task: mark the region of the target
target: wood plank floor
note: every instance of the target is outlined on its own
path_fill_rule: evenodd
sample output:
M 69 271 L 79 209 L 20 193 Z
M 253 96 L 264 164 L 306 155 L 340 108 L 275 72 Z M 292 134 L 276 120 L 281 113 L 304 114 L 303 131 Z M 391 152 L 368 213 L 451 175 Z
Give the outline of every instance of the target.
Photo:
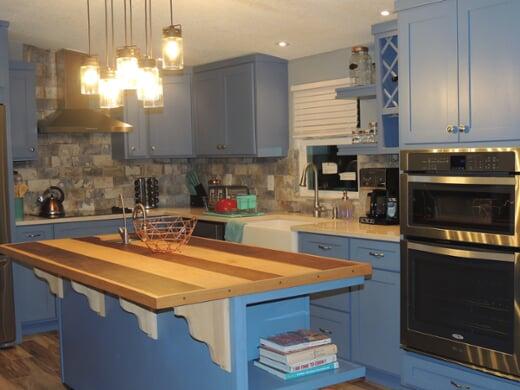
M 57 332 L 48 333 L 26 337 L 21 345 L 11 348 L 0 350 L 0 390 L 67 390 L 66 386 L 62 385 L 60 377 L 59 343 Z M 364 381 L 356 381 L 358 382 L 340 384 L 326 389 L 328 390 L 384 390 L 383 387 Z

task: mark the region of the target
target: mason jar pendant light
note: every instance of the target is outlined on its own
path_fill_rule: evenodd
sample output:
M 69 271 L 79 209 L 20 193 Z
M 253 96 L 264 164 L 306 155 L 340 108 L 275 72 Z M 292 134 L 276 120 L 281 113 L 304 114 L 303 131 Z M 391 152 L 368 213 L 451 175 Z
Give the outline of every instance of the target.
M 87 0 L 87 19 L 88 41 L 88 56 L 85 60 L 84 64 L 80 68 L 81 94 L 86 95 L 97 95 L 99 92 L 99 87 L 100 71 L 99 62 L 97 56 L 91 55 L 91 32 L 90 9 L 90 0 Z
M 116 62 L 116 77 L 120 80 L 122 88 L 125 90 L 135 90 L 137 85 L 137 81 L 139 70 L 139 62 L 140 52 L 137 46 L 133 45 L 133 40 L 132 1 L 129 0 L 130 30 L 130 46 L 128 43 L 127 12 L 127 0 L 123 0 L 124 6 L 124 27 L 125 45 L 117 49 Z
M 99 83 L 100 108 L 109 109 L 121 107 L 123 104 L 123 95 L 120 81 L 116 76 L 116 72 L 110 67 L 109 56 L 110 51 L 108 33 L 108 9 L 107 0 L 105 0 L 105 32 L 106 54 L 106 67 L 103 71 Z M 114 49 L 114 32 L 113 9 L 113 0 L 111 0 L 111 25 L 112 41 L 111 48 Z
M 170 70 L 182 70 L 184 66 L 183 55 L 183 46 L 182 27 L 180 24 L 176 25 L 173 24 L 173 0 L 170 0 L 170 26 L 163 28 L 162 45 L 162 55 L 163 69 Z
M 151 5 L 151 0 L 145 0 L 145 47 L 146 55 L 140 60 L 140 70 L 137 85 L 137 97 L 142 103 L 144 108 L 158 108 L 163 107 L 163 90 L 162 79 L 160 76 L 156 61 L 152 56 L 152 50 L 150 42 L 152 41 L 152 28 Z

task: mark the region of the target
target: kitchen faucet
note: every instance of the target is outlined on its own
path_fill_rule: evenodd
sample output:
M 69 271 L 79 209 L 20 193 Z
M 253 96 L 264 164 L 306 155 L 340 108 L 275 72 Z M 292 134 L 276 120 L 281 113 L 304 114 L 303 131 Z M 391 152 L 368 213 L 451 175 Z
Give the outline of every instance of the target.
M 307 176 L 309 168 L 312 168 L 314 176 L 314 206 L 313 215 L 317 218 L 321 217 L 321 213 L 326 210 L 324 208 L 320 203 L 319 200 L 318 177 L 318 169 L 314 163 L 310 162 L 305 166 L 299 185 L 302 187 L 307 187 Z

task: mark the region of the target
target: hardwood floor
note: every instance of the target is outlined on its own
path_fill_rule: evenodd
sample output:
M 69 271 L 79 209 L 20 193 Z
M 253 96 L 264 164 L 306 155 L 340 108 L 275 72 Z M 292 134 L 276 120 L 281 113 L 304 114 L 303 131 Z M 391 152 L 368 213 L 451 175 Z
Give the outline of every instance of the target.
M 62 385 L 60 375 L 59 343 L 57 332 L 48 333 L 26 337 L 21 345 L 11 348 L 0 350 L 0 390 L 67 390 L 66 386 Z M 383 387 L 364 381 L 355 381 L 357 382 L 339 384 L 323 390 L 384 390 Z

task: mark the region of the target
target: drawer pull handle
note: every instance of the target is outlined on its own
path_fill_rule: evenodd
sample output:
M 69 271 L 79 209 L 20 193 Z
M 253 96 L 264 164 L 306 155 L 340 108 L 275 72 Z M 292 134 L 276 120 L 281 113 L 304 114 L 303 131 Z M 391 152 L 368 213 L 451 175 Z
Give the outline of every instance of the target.
M 325 333 L 331 335 L 333 332 L 331 330 L 323 328 L 320 327 L 319 330 L 320 332 Z
M 386 255 L 382 252 L 378 252 L 370 251 L 369 254 L 370 255 L 377 258 L 381 258 L 385 256 Z
M 41 234 L 39 233 L 30 233 L 25 236 L 28 238 L 37 238 L 41 237 Z
M 332 247 L 330 246 L 319 244 L 318 247 L 319 249 L 327 251 L 332 249 Z
M 450 383 L 452 386 L 458 389 L 466 390 L 470 390 L 471 388 L 471 387 L 467 385 L 459 384 L 456 382 L 452 380 L 451 379 Z

